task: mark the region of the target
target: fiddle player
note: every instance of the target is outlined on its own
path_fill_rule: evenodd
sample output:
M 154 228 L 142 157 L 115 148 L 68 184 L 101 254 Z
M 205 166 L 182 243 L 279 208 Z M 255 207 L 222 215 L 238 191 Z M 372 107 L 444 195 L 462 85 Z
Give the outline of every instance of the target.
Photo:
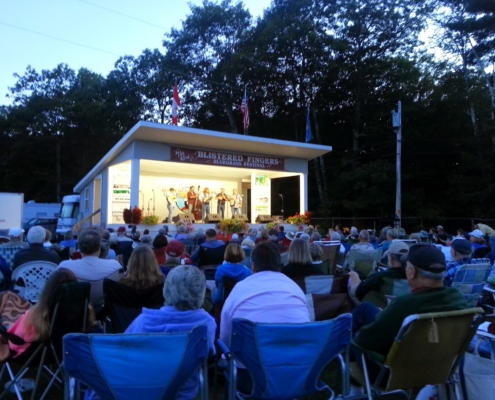
M 199 196 L 195 193 L 194 186 L 191 186 L 189 192 L 187 192 L 187 193 L 188 213 L 192 213 L 196 202 L 196 200 L 198 197 Z
M 217 214 L 221 214 L 221 219 L 225 219 L 224 215 L 225 213 L 225 201 L 228 200 L 228 196 L 225 192 L 225 188 L 221 188 L 221 192 L 216 195 L 217 205 Z
M 212 198 L 210 194 L 209 189 L 207 186 L 200 195 L 199 199 L 202 203 L 202 218 L 203 222 L 206 216 L 206 215 L 210 213 L 210 202 Z
M 176 204 L 176 197 L 175 190 L 174 188 L 170 188 L 170 189 L 166 194 L 167 206 L 169 214 L 168 215 L 167 219 L 167 223 L 172 223 L 172 218 Z

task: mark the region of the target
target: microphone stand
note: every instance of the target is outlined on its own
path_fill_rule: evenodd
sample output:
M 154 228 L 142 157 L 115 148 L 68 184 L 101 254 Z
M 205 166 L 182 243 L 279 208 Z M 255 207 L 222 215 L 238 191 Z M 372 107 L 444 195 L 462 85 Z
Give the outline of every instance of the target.
M 153 214 L 151 215 L 155 215 L 155 193 L 154 189 L 152 189 L 153 195 Z
M 282 223 L 284 220 L 284 199 L 282 194 L 279 194 L 280 198 L 281 196 L 282 204 L 281 212 L 282 216 Z

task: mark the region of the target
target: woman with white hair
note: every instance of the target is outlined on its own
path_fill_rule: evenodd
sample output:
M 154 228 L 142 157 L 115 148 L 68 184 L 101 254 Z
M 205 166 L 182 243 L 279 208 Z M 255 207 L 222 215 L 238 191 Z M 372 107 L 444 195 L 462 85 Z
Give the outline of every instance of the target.
M 208 342 L 211 356 L 215 353 L 214 343 L 216 327 L 216 323 L 213 317 L 201 308 L 205 297 L 206 284 L 205 275 L 196 266 L 182 265 L 174 268 L 168 273 L 163 292 L 166 304 L 158 310 L 143 308 L 142 312 L 131 324 L 124 333 L 179 333 L 188 332 L 198 325 L 207 325 L 208 331 Z M 198 375 L 194 375 L 182 386 L 176 399 L 191 399 L 196 396 L 199 386 L 199 380 Z

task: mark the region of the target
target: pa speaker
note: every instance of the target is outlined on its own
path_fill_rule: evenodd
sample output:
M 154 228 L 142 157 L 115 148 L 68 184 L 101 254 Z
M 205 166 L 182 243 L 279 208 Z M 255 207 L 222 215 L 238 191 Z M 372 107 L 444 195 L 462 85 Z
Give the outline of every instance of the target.
M 195 222 L 194 216 L 193 215 L 191 219 L 191 216 L 185 213 L 179 213 L 179 214 L 173 217 L 172 220 L 176 225 L 180 225 L 180 222 L 178 221 L 191 222 Z
M 279 215 L 272 215 L 271 218 L 272 216 L 272 221 L 278 223 L 283 223 L 283 216 Z
M 255 222 L 258 223 L 266 223 L 271 222 L 273 221 L 271 215 L 258 215 Z
M 220 214 L 207 214 L 204 220 L 205 223 L 213 223 L 220 222 L 221 218 Z
M 249 221 L 247 215 L 248 214 L 234 214 L 233 219 L 237 219 L 241 220 L 245 222 L 248 222 Z

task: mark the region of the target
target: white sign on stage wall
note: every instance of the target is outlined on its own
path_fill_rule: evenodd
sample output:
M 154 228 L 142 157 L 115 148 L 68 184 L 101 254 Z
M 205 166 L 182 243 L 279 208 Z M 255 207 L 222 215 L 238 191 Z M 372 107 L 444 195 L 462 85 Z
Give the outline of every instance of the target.
M 131 171 L 131 163 L 121 163 L 123 164 L 118 164 L 111 167 L 112 172 L 112 192 L 111 197 L 112 205 L 111 207 L 112 223 L 123 223 L 123 210 L 130 207 L 130 193 Z
M 271 215 L 271 182 L 270 178 L 266 175 L 256 174 L 251 174 L 251 221 L 253 224 L 258 215 Z

